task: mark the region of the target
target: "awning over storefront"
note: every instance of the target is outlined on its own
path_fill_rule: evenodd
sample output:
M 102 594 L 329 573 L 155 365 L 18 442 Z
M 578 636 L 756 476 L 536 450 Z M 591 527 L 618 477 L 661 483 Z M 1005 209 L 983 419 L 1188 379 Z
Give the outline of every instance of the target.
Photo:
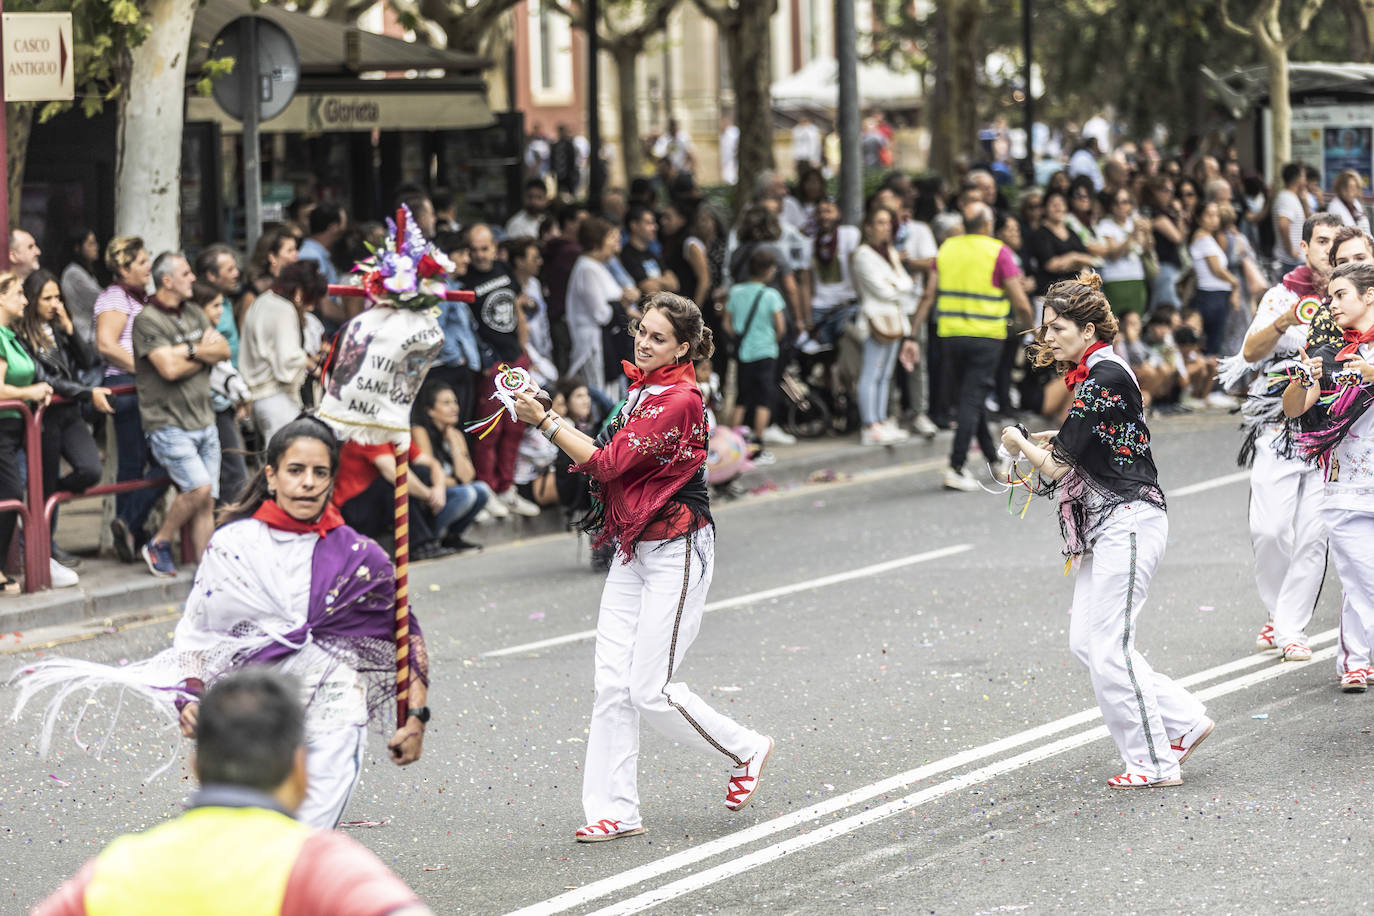
M 240 16 L 254 14 L 265 17 L 284 28 L 294 38 L 300 58 L 303 77 L 334 75 L 355 78 L 359 73 L 373 71 L 423 71 L 442 70 L 449 74 L 479 74 L 491 63 L 478 55 L 446 50 L 360 30 L 343 24 L 270 5 L 254 10 L 252 0 L 215 0 L 201 6 L 194 19 L 190 62 L 192 74 L 211 53 L 210 44 L 223 27 Z
M 346 131 L 399 130 L 454 130 L 490 126 L 495 120 L 482 94 L 459 89 L 447 92 L 305 93 L 297 94 L 282 114 L 261 124 L 265 132 L 294 132 L 317 134 Z M 242 123 L 230 116 L 210 97 L 192 97 L 188 101 L 187 120 L 217 122 L 225 133 L 241 133 Z
M 352 28 L 342 24 L 269 5 L 254 10 L 251 0 L 216 0 L 201 7 L 193 27 L 190 73 L 196 73 L 203 62 L 216 53 L 210 44 L 223 27 L 241 15 L 258 14 L 278 24 L 295 40 L 301 63 L 301 84 L 296 96 L 282 114 L 261 124 L 265 132 L 331 133 L 336 132 L 457 130 L 486 127 L 496 123 L 487 103 L 481 72 L 490 63 L 480 56 L 436 48 Z M 188 99 L 187 120 L 216 122 L 225 133 L 241 133 L 241 123 L 227 115 L 212 98 L 192 95 Z

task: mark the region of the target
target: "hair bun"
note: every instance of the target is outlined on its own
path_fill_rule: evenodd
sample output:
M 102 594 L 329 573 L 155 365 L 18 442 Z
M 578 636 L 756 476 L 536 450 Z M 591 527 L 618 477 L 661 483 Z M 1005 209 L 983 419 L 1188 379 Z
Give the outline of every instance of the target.
M 1101 291 L 1102 285 L 1102 281 L 1100 276 L 1096 271 L 1086 268 L 1081 270 L 1077 278 L 1077 282 L 1096 291 Z

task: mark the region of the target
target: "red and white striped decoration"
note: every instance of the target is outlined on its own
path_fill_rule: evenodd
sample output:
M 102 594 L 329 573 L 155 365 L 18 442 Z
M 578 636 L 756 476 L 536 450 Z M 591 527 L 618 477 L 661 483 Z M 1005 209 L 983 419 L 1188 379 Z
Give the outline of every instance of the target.
M 408 581 L 409 537 L 408 486 L 408 443 L 398 442 L 395 446 L 396 473 L 395 478 L 395 533 L 396 589 L 395 612 L 396 616 L 397 684 L 396 696 L 397 702 L 398 728 L 405 728 L 408 717 L 408 696 L 410 680 L 410 667 Z

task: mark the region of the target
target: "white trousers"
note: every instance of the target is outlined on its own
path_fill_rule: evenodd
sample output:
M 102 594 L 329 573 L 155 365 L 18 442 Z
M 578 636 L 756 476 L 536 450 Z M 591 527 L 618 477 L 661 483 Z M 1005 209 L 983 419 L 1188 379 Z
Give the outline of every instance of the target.
M 595 696 L 584 771 L 583 802 L 587 824 L 606 819 L 620 821 L 623 829 L 641 826 L 636 771 L 641 717 L 664 736 L 737 767 L 763 746 L 764 737 L 716 711 L 673 676 L 698 633 L 713 569 L 713 535 L 705 528 L 688 540 L 641 542 L 628 563 L 618 552 L 607 578 L 599 612 L 595 653 Z
M 1146 599 L 1150 580 L 1164 552 L 1168 529 L 1167 514 L 1147 503 L 1129 503 L 1117 508 L 1088 552 L 1082 556 L 1075 585 L 1070 633 L 1070 647 L 1087 668 L 1105 723 L 1117 745 L 1128 772 L 1145 775 L 1152 780 L 1177 778 L 1180 769 L 1169 739 L 1184 734 L 1201 720 L 1206 710 L 1201 702 L 1166 676 L 1155 672 L 1135 646 L 1137 619 Z
M 1338 647 L 1337 658 L 1339 671 L 1370 667 L 1369 645 L 1374 638 L 1374 515 L 1358 511 L 1332 508 L 1324 510 L 1323 515 L 1329 529 L 1331 553 L 1343 588 L 1341 627 L 1341 643 Z
M 1249 520 L 1256 570 L 1256 582 L 1260 598 L 1274 624 L 1276 644 L 1281 647 L 1294 642 L 1308 645 L 1306 632 L 1320 592 L 1327 568 L 1327 533 L 1321 510 L 1324 487 L 1321 470 L 1302 461 L 1280 458 L 1271 447 L 1276 433 L 1261 436 L 1256 445 L 1250 488 Z
M 303 408 L 297 400 L 286 394 L 279 393 L 270 395 L 253 402 L 252 411 L 253 418 L 265 443 L 269 441 L 273 434 L 297 418 Z
M 297 820 L 314 828 L 330 830 L 334 829 L 343 816 L 348 800 L 360 777 L 366 748 L 367 728 L 365 724 L 331 731 L 317 738 L 308 739 L 306 745 L 307 795 L 296 815 Z

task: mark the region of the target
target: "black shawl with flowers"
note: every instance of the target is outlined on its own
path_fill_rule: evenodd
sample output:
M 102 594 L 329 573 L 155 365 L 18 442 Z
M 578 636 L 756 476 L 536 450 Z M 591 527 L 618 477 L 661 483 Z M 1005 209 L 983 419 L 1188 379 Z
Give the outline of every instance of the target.
M 1060 523 L 1067 557 L 1088 551 L 1100 529 L 1117 507 L 1128 502 L 1142 501 L 1166 509 L 1165 499 L 1159 486 L 1150 446 L 1150 433 L 1145 423 L 1141 393 L 1129 370 L 1114 357 L 1097 360 L 1084 381 L 1077 386 L 1067 418 L 1049 445 L 1054 460 L 1071 468 L 1059 481 L 1040 480 L 1036 489 L 1042 495 L 1057 494 L 1060 500 Z

